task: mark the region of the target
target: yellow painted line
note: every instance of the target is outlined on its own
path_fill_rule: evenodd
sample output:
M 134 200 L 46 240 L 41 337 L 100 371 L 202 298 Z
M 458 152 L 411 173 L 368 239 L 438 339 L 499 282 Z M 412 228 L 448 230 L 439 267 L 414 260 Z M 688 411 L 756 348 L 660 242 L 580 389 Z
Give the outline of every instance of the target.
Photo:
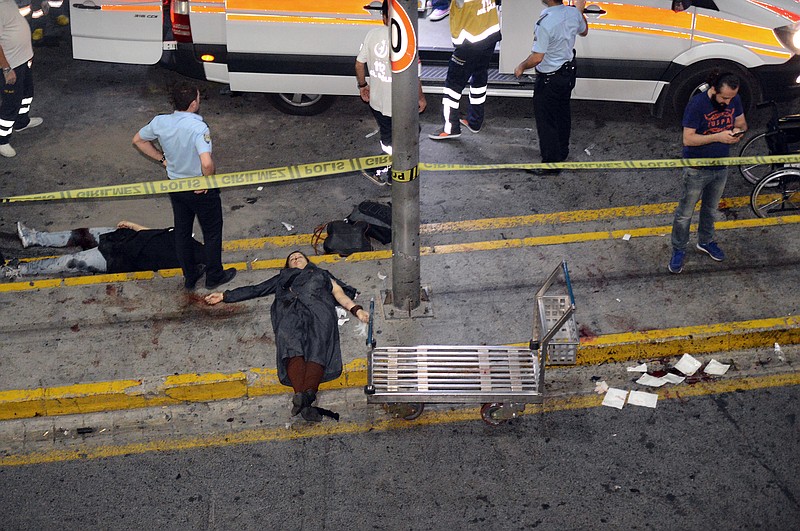
M 671 226 L 636 228 L 534 237 L 429 246 L 420 247 L 420 255 L 425 256 L 440 254 L 449 254 L 556 245 L 620 239 L 627 234 L 634 238 L 663 236 L 671 233 Z M 130 273 L 111 275 L 98 275 L 27 281 L 0 284 L 0 293 L 26 291 L 59 287 L 63 286 L 92 285 L 149 278 L 146 272 L 140 275 Z M 794 224 L 800 223 L 800 214 L 768 218 L 758 218 L 716 222 L 716 230 L 732 230 Z M 309 259 L 316 264 L 349 263 L 391 259 L 392 250 L 380 250 L 367 252 L 355 253 L 347 257 L 332 255 L 313 256 Z M 285 259 L 258 260 L 225 264 L 225 267 L 233 267 L 241 271 L 252 270 L 279 269 L 285 265 Z M 163 277 L 169 277 L 178 274 L 179 270 L 163 270 L 158 272 Z M 697 224 L 692 224 L 689 231 L 697 231 Z
M 72 450 L 57 450 L 0 457 L 0 466 L 7 467 L 43 464 L 68 461 L 101 459 L 158 452 L 179 451 L 260 443 L 283 442 L 293 440 L 335 436 L 343 437 L 378 431 L 392 431 L 480 420 L 477 408 L 448 411 L 428 411 L 414 421 L 388 419 L 360 424 L 353 422 L 325 422 L 313 425 L 295 425 L 291 428 L 253 429 L 216 435 L 118 445 L 107 445 L 95 447 L 82 446 Z M 767 376 L 724 379 L 658 390 L 659 400 L 672 400 L 738 392 L 800 385 L 800 373 L 794 372 Z M 594 408 L 601 407 L 602 396 L 593 394 L 546 398 L 542 405 L 530 407 L 527 415 Z
M 288 393 L 290 389 L 280 383 L 275 369 L 252 368 L 245 372 L 200 374 L 183 374 L 169 376 L 149 394 L 142 392 L 142 380 L 126 380 L 52 388 L 0 392 L 0 420 L 149 407 L 186 402 L 200 402 Z M 582 339 L 578 349 L 576 366 L 676 356 L 686 353 L 694 354 L 742 350 L 779 344 L 800 344 L 800 315 L 785 317 L 607 335 Z M 322 385 L 323 390 L 343 389 L 367 385 L 367 363 L 365 359 L 356 359 L 344 366 L 342 377 Z M 526 342 L 510 346 L 528 346 Z

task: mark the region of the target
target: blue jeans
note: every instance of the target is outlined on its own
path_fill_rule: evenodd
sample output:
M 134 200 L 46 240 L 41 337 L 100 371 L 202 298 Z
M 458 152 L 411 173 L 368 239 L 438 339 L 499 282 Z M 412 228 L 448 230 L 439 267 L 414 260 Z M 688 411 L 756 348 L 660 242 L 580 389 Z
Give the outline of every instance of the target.
M 450 4 L 450 0 L 432 0 L 431 5 L 432 9 L 440 9 L 444 10 L 449 8 Z
M 700 211 L 698 233 L 698 243 L 706 244 L 714 240 L 714 229 L 715 215 L 727 181 L 727 168 L 720 170 L 713 170 L 709 168 L 685 168 L 683 172 L 683 193 L 675 212 L 671 239 L 672 245 L 675 250 L 685 251 L 688 245 L 690 225 L 694 209 L 698 201 L 702 200 L 702 205 Z
M 88 250 L 53 258 L 49 258 L 21 263 L 18 268 L 21 275 L 26 276 L 46 275 L 50 276 L 68 273 L 102 273 L 107 271 L 107 262 L 97 247 Z

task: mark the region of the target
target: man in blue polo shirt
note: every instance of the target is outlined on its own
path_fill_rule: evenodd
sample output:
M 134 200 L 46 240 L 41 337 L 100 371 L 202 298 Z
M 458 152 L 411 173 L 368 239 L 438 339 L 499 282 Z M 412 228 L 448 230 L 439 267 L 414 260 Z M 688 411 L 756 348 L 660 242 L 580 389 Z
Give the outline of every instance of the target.
M 169 179 L 214 175 L 215 166 L 212 156 L 212 144 L 209 128 L 198 113 L 200 106 L 200 93 L 196 86 L 183 82 L 174 86 L 171 93 L 175 111 L 171 114 L 157 116 L 134 136 L 133 143 L 143 154 L 159 162 L 166 167 Z M 203 234 L 206 256 L 206 288 L 214 289 L 234 278 L 237 271 L 233 268 L 223 270 L 221 258 L 223 220 L 219 189 L 169 193 L 173 209 L 176 250 L 183 271 L 185 289 L 193 290 L 201 275 L 198 271 L 193 249 L 192 234 L 195 216 L 197 217 Z M 164 151 L 162 153 L 153 143 L 156 139 Z

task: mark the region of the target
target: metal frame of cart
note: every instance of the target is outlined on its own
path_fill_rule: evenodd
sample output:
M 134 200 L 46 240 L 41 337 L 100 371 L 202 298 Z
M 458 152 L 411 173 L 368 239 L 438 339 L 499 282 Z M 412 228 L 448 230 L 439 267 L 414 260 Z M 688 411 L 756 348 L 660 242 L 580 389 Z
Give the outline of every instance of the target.
M 532 338 L 528 347 L 423 345 L 410 347 L 376 347 L 372 337 L 374 302 L 370 304 L 370 319 L 367 343 L 369 347 L 367 383 L 364 390 L 369 404 L 381 404 L 395 416 L 410 420 L 416 418 L 422 413 L 425 403 L 482 403 L 481 416 L 489 424 L 496 425 L 516 417 L 523 412 L 526 404 L 542 403 L 543 397 L 546 365 L 575 363 L 578 343 L 578 333 L 574 318 L 575 302 L 566 261 L 562 261 L 553 271 L 537 294 L 533 320 Z M 557 279 L 563 273 L 565 293 L 554 293 Z

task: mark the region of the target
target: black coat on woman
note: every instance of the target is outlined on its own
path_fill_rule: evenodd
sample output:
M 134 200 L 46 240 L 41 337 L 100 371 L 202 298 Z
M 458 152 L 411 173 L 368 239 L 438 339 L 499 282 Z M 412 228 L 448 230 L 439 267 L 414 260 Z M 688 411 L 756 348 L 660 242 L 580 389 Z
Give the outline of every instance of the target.
M 223 302 L 232 303 L 275 294 L 271 309 L 271 320 L 277 348 L 277 369 L 280 382 L 291 387 L 286 368 L 287 359 L 296 356 L 303 356 L 307 362 L 317 363 L 325 367 L 322 382 L 338 379 L 342 372 L 342 361 L 336 309 L 337 303 L 332 293 L 332 280 L 336 281 L 348 295 L 355 294 L 355 290 L 335 278 L 327 271 L 309 263 L 304 269 L 285 268 L 277 275 L 259 284 L 225 291 Z

